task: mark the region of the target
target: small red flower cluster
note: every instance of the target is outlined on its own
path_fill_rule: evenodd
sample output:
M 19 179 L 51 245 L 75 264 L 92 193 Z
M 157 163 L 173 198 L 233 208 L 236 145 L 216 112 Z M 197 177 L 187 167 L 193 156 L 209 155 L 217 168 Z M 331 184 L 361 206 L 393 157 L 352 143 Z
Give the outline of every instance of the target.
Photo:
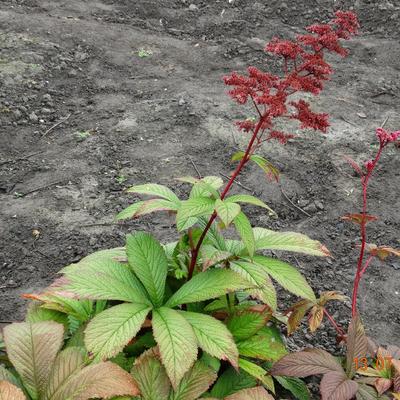
M 382 128 L 377 128 L 376 130 L 376 134 L 379 140 L 382 147 L 383 147 L 392 142 L 396 142 L 400 137 L 400 131 L 396 131 L 391 133 Z
M 288 102 L 288 97 L 297 92 L 303 92 L 318 95 L 323 88 L 323 82 L 328 80 L 333 71 L 331 67 L 324 59 L 324 51 L 334 52 L 342 56 L 346 56 L 348 51 L 339 44 L 341 39 L 348 39 L 357 32 L 359 26 L 356 15 L 351 12 L 337 11 L 333 20 L 327 24 L 315 24 L 306 28 L 309 34 L 297 35 L 294 41 L 275 38 L 265 47 L 265 51 L 284 58 L 283 77 L 262 71 L 254 67 L 248 67 L 248 76 L 240 75 L 236 73 L 224 77 L 225 84 L 233 87 L 229 92 L 230 96 L 240 104 L 245 104 L 250 99 L 258 111 L 262 125 L 260 130 L 271 129 L 268 139 L 275 139 L 282 143 L 286 143 L 288 138 L 293 136 L 272 130 L 272 119 L 280 117 L 287 117 L 298 120 L 301 128 L 309 128 L 326 132 L 329 125 L 328 114 L 313 112 L 307 102 L 303 100 Z M 238 127 L 246 132 L 253 132 L 256 126 L 256 122 L 249 120 L 236 122 Z

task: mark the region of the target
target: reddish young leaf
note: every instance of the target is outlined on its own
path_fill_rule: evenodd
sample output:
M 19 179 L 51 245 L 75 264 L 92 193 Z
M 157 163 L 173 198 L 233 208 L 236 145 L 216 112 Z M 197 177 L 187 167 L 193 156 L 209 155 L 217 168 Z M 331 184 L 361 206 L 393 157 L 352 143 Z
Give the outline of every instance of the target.
M 320 388 L 321 396 L 322 400 L 351 400 L 356 394 L 358 390 L 358 384 L 354 381 L 350 380 L 343 371 L 341 372 L 332 371 L 324 375 L 322 379 L 320 384 Z
M 376 221 L 378 218 L 375 216 L 365 214 L 348 214 L 344 216 L 340 219 L 353 222 L 353 223 L 361 225 L 363 223 L 367 224 L 368 223 L 372 221 Z
M 348 298 L 347 297 L 340 293 L 336 291 L 325 291 L 327 292 L 322 292 L 318 301 L 318 303 L 320 306 L 324 306 L 328 301 L 338 300 L 339 301 L 344 301 Z
M 307 349 L 300 352 L 288 354 L 274 364 L 270 374 L 275 375 L 291 376 L 300 377 L 304 377 L 312 375 L 325 374 L 329 372 L 335 371 L 344 375 L 344 371 L 338 361 L 331 355 L 325 351 L 320 349 Z
M 391 247 L 385 246 L 378 246 L 374 244 L 367 244 L 366 248 L 369 253 L 374 256 L 379 258 L 379 259 L 383 261 L 389 256 L 395 256 L 400 257 L 400 250 L 397 250 Z

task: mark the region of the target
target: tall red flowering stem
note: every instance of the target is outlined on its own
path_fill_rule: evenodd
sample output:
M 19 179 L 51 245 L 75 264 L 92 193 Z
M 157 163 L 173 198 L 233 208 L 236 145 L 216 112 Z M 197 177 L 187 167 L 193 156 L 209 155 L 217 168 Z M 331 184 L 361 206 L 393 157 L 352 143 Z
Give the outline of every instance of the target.
M 357 313 L 357 301 L 359 286 L 360 282 L 370 263 L 374 257 L 372 254 L 368 256 L 366 260 L 367 232 L 366 226 L 369 221 L 376 218 L 372 217 L 367 214 L 368 198 L 368 187 L 370 179 L 381 157 L 384 148 L 391 142 L 396 142 L 400 135 L 400 131 L 389 133 L 382 128 L 378 128 L 376 133 L 379 141 L 379 147 L 374 159 L 366 162 L 365 167 L 366 171 L 362 172 L 361 168 L 353 164 L 357 172 L 361 173 L 362 197 L 363 206 L 361 216 L 358 220 L 360 225 L 361 241 L 360 251 L 358 259 L 356 272 L 353 286 L 352 301 L 352 316 L 355 317 Z
M 296 36 L 296 40 L 283 40 L 275 38 L 265 47 L 265 51 L 272 54 L 283 58 L 283 77 L 262 71 L 254 67 L 248 67 L 248 76 L 240 75 L 234 72 L 228 76 L 224 77 L 225 84 L 232 87 L 229 93 L 233 100 L 242 105 L 246 104 L 249 99 L 257 112 L 258 120 L 247 119 L 236 123 L 240 130 L 250 133 L 251 137 L 243 156 L 220 196 L 221 200 L 225 198 L 235 180 L 254 152 L 264 141 L 275 140 L 284 144 L 295 135 L 273 129 L 273 121 L 278 118 L 287 118 L 298 121 L 301 128 L 310 128 L 325 133 L 329 125 L 327 113 L 316 113 L 311 110 L 310 104 L 301 99 L 297 101 L 288 101 L 289 97 L 295 93 L 301 92 L 318 95 L 323 88 L 323 84 L 333 72 L 332 67 L 324 60 L 324 51 L 336 53 L 343 57 L 349 53 L 341 46 L 340 41 L 349 39 L 352 35 L 356 34 L 359 26 L 356 15 L 351 12 L 336 11 L 334 20 L 326 24 L 315 24 L 306 28 L 307 34 Z M 191 252 L 191 258 L 188 270 L 188 281 L 192 278 L 201 246 L 217 215 L 214 211 L 200 237 L 195 248 Z M 265 130 L 269 135 L 263 137 Z

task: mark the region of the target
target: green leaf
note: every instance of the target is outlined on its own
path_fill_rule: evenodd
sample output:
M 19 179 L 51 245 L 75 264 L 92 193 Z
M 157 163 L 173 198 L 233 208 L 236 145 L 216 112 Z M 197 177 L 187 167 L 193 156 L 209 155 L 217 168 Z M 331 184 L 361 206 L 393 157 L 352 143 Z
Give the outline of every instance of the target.
M 171 298 L 167 301 L 166 306 L 173 308 L 180 304 L 184 304 L 212 299 L 223 295 L 224 294 L 251 287 L 252 285 L 238 274 L 230 270 L 220 269 L 212 269 L 198 274 L 178 289 Z
M 256 308 L 238 311 L 234 314 L 228 319 L 227 324 L 228 329 L 232 332 L 233 336 L 238 340 L 242 340 L 247 339 L 256 334 L 259 330 L 263 328 L 271 317 L 272 313 L 269 307 L 265 306 L 258 309 Z
M 57 397 L 62 390 L 62 385 L 74 374 L 80 371 L 84 367 L 85 361 L 85 349 L 74 347 L 69 347 L 58 354 L 51 371 L 44 396 L 44 400 L 51 400 Z
M 85 265 L 83 268 L 77 267 L 79 264 L 67 267 L 62 270 L 68 281 L 64 288 L 80 296 L 87 298 L 105 300 L 115 300 L 132 302 L 136 303 L 151 304 L 147 294 L 145 290 L 140 282 L 133 273 L 129 265 L 121 264 L 115 261 L 107 260 L 98 260 Z
M 219 232 L 215 223 L 213 223 L 209 229 L 206 235 L 206 238 L 208 242 L 218 249 L 222 251 L 227 251 L 225 239 L 224 238 Z M 205 217 L 200 217 L 198 220 L 198 224 L 201 229 L 204 230 L 208 223 L 208 219 L 204 218 Z
M 258 227 L 253 229 L 255 240 L 255 248 L 258 250 L 278 250 L 303 253 L 306 254 L 318 256 L 330 256 L 329 251 L 320 242 L 311 239 L 307 236 L 296 232 L 278 232 Z
M 250 223 L 248 219 L 244 213 L 240 212 L 234 219 L 234 224 L 238 233 L 245 245 L 251 258 L 253 256 L 255 249 L 255 240 L 252 228 Z
M 195 334 L 191 326 L 183 316 L 177 311 L 164 307 L 153 311 L 153 316 L 152 321 L 154 336 L 159 346 L 162 361 L 165 368 L 175 390 L 185 374 L 192 366 L 197 358 L 197 342 Z
M 143 400 L 169 400 L 170 389 L 171 385 L 165 369 L 161 363 L 156 349 L 154 348 L 145 352 L 138 358 L 136 360 L 131 372 L 140 390 Z
M 138 304 L 125 303 L 110 308 L 100 313 L 90 321 L 85 331 L 85 344 L 88 350 L 98 359 L 107 359 L 113 357 L 121 351 L 125 346 L 137 333 L 140 329 L 145 319 L 151 308 L 146 305 Z
M 191 400 L 196 399 L 202 394 L 207 391 L 216 379 L 217 375 L 213 370 L 202 362 L 198 360 L 194 365 L 191 370 L 187 372 L 181 381 L 179 385 L 171 395 L 170 400 Z
M 162 185 L 149 183 L 142 185 L 137 185 L 127 189 L 127 192 L 132 193 L 143 194 L 155 196 L 163 198 L 179 205 L 180 201 L 178 197 L 167 187 Z
M 301 400 L 311 400 L 310 393 L 307 386 L 301 379 L 297 378 L 290 377 L 276 376 L 275 378 L 279 383 L 279 384 L 294 395 L 296 399 Z
M 268 372 L 261 367 L 254 363 L 244 359 L 240 358 L 239 359 L 239 367 L 258 380 L 264 384 L 270 391 L 274 393 L 275 391 L 273 382 L 272 378 L 268 373 Z
M 250 388 L 256 386 L 257 382 L 254 378 L 247 373 L 243 371 L 238 372 L 232 368 L 228 368 L 218 379 L 211 390 L 211 396 L 221 399 L 225 398 L 227 396 L 237 392 L 243 389 Z
M 267 361 L 276 361 L 283 357 L 287 352 L 278 329 L 274 326 L 267 326 L 269 327 L 264 327 L 253 336 L 241 341 L 237 342 L 237 345 L 240 355 Z
M 251 155 L 250 160 L 254 162 L 264 171 L 268 178 L 274 178 L 277 182 L 279 179 L 280 172 L 279 171 L 271 162 L 264 158 L 258 155 Z
M 262 201 L 255 197 L 251 195 L 243 194 L 237 194 L 239 195 L 234 195 L 227 197 L 224 201 L 229 203 L 230 202 L 237 203 L 239 202 L 246 203 L 262 207 L 268 210 L 270 214 L 275 215 L 277 214 L 266 204 Z
M 78 265 L 85 264 L 89 264 L 94 262 L 111 261 L 115 261 L 118 259 L 122 258 L 126 258 L 126 256 L 125 247 L 118 247 L 116 248 L 107 249 L 103 250 L 100 250 L 88 255 L 79 261 Z
M 240 260 L 230 261 L 230 268 L 249 281 L 254 287 L 260 288 L 270 281 L 269 275 L 265 269 L 260 267 L 256 264 L 250 261 L 246 260 Z
M 269 278 L 262 287 L 254 289 L 249 289 L 244 292 L 254 298 L 259 300 L 263 303 L 267 305 L 275 312 L 277 308 L 277 297 L 275 288 L 270 278 Z
M 139 391 L 130 374 L 125 371 L 117 365 L 110 362 L 101 362 L 96 364 L 92 364 L 86 367 L 69 377 L 59 388 L 56 393 L 52 396 L 51 400 L 87 400 L 95 398 L 109 398 L 116 396 L 128 395 L 133 396 L 138 395 Z
M 226 227 L 230 225 L 230 224 L 239 213 L 240 213 L 241 209 L 239 205 L 233 202 L 226 202 L 220 199 L 217 199 L 215 203 L 215 209 L 219 218 L 220 218 Z
M 64 330 L 63 325 L 53 322 L 41 322 L 32 324 L 23 322 L 24 323 L 14 323 L 4 328 L 4 340 L 6 345 L 7 353 L 9 359 L 18 373 L 25 387 L 33 399 L 38 399 L 43 392 L 54 361 L 62 345 L 64 336 Z
M 18 387 L 22 387 L 22 385 L 19 379 L 17 379 L 15 375 L 10 371 L 6 369 L 4 365 L 0 364 L 0 381 L 7 381 Z
M 128 236 L 126 245 L 129 264 L 146 289 L 154 305 L 159 306 L 163 304 L 165 285 L 168 269 L 168 261 L 163 248 L 159 242 L 154 237 L 147 233 L 140 232 L 133 235 Z
M 210 197 L 210 196 L 215 199 L 219 198 L 220 196 L 219 192 L 210 184 L 203 180 L 199 180 L 199 181 L 195 183 L 190 193 L 189 198 L 204 197 Z
M 160 199 L 151 199 L 144 201 L 140 201 L 129 206 L 116 215 L 117 220 L 131 219 L 143 215 L 149 214 L 156 211 L 176 211 L 179 209 L 179 205 L 168 200 Z
M 181 231 L 187 228 L 195 223 L 197 219 L 190 225 L 188 227 L 188 220 L 193 222 L 193 218 L 212 214 L 214 210 L 215 200 L 211 199 L 207 197 L 197 197 L 188 200 L 182 201 L 176 217 L 176 222 L 178 230 Z
M 254 263 L 265 269 L 271 277 L 287 290 L 292 293 L 305 299 L 315 302 L 316 298 L 314 292 L 305 279 L 296 268 L 284 262 L 274 258 L 261 256 L 255 256 L 253 259 Z
M 211 316 L 204 314 L 182 311 L 180 312 L 193 328 L 199 347 L 207 353 L 220 359 L 229 361 L 233 366 L 237 367 L 238 363 L 238 353 L 237 348 L 231 333 L 223 323 Z
M 36 302 L 29 303 L 28 309 L 25 320 L 27 322 L 36 323 L 34 322 L 52 321 L 57 322 L 63 324 L 66 328 L 68 325 L 68 316 L 58 311 L 54 310 L 47 309 L 40 306 L 40 303 Z

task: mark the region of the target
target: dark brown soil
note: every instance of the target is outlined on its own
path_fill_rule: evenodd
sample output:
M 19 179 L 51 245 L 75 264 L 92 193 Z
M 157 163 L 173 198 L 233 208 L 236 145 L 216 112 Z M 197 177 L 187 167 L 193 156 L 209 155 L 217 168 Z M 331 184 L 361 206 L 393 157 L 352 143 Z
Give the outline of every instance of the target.
M 232 70 L 243 71 L 249 64 L 276 69 L 276 63 L 262 52 L 263 45 L 275 35 L 292 35 L 311 22 L 328 18 L 333 9 L 353 5 L 361 20 L 364 32 L 349 44 L 351 56 L 344 60 L 332 59 L 336 74 L 321 97 L 313 102 L 317 108 L 331 113 L 331 127 L 327 136 L 308 133 L 287 146 L 267 145 L 262 152 L 282 170 L 281 187 L 290 199 L 310 215 L 306 215 L 294 208 L 283 195 L 278 185 L 268 183 L 257 169 L 249 168 L 240 180 L 278 212 L 279 220 L 270 220 L 260 211 L 250 208 L 253 225 L 304 232 L 327 245 L 335 257 L 329 260 L 302 257 L 290 258 L 305 274 L 316 290 L 340 290 L 349 296 L 357 252 L 357 230 L 340 220 L 341 215 L 360 210 L 360 188 L 343 157 L 344 153 L 360 161 L 368 159 L 376 149 L 374 131 L 387 118 L 387 128 L 400 129 L 400 61 L 400 4 L 396 1 L 361 0 L 353 1 L 305 0 L 298 1 L 210 0 L 101 0 L 2 0 L 0 7 L 0 116 L 1 120 L 0 165 L 1 234 L 0 249 L 0 320 L 22 319 L 26 303 L 19 295 L 40 289 L 52 281 L 62 267 L 97 249 L 121 245 L 127 231 L 148 229 L 164 240 L 176 238 L 172 221 L 162 214 L 121 225 L 113 225 L 113 216 L 135 198 L 122 192 L 129 185 L 148 182 L 165 183 L 184 196 L 187 189 L 172 178 L 195 173 L 191 159 L 203 174 L 230 173 L 229 156 L 246 141 L 233 127 L 233 121 L 245 111 L 228 100 L 221 77 Z M 400 261 L 390 260 L 371 267 L 362 286 L 360 306 L 370 335 L 384 343 L 400 343 Z M 369 226 L 370 242 L 399 247 L 399 151 L 393 147 L 386 152 L 371 186 L 369 212 L 379 216 L 379 221 Z M 349 315 L 349 304 L 331 307 L 337 319 L 346 325 Z M 316 336 L 320 345 L 333 346 L 332 329 L 327 328 Z M 290 340 L 293 347 L 305 345 L 299 341 Z M 145 50 L 147 57 L 139 57 L 139 49 Z M 282 305 L 287 305 L 287 298 L 282 294 Z

